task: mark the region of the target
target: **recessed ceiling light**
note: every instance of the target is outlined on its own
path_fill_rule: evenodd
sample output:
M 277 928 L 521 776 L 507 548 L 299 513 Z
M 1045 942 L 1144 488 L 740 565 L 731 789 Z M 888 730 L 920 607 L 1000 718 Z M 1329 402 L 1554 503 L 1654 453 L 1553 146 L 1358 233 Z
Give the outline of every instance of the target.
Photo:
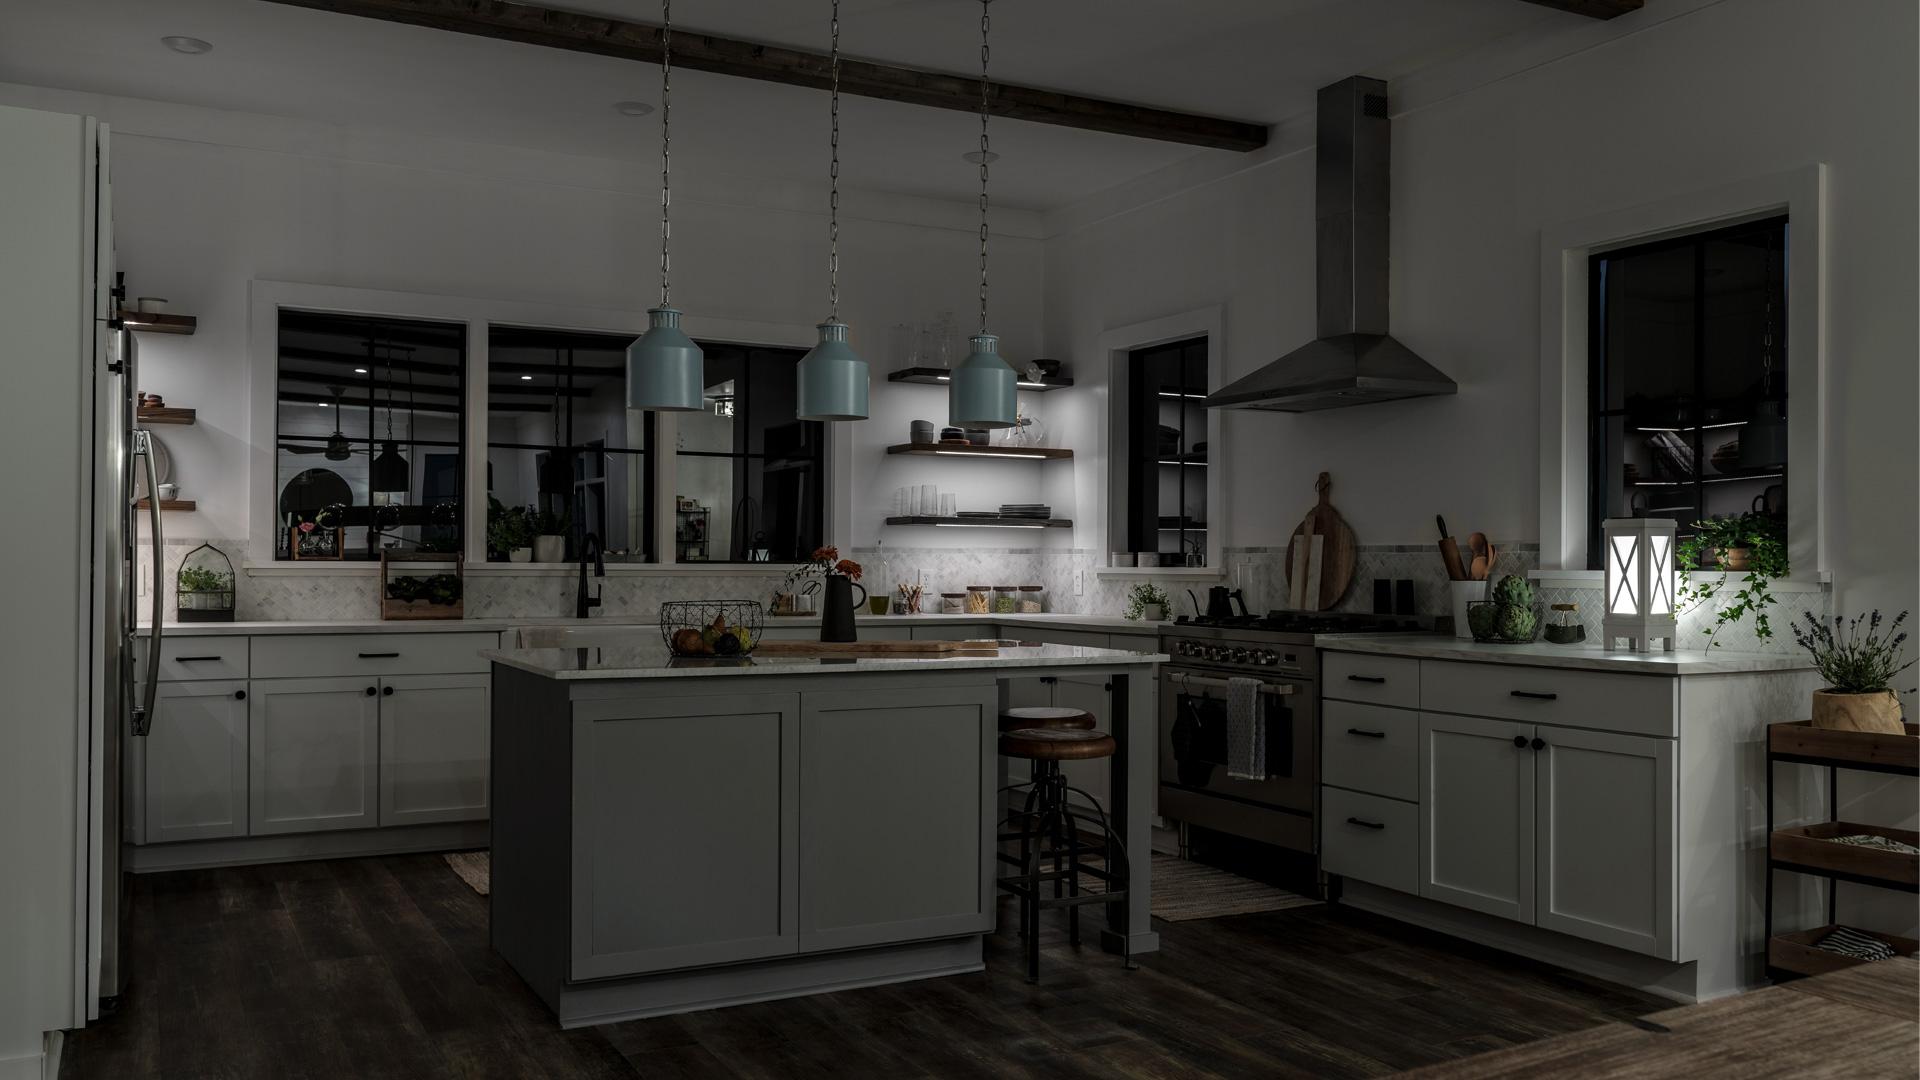
M 318 403 L 315 403 L 316 407 L 326 408 L 331 406 L 329 403 L 322 402 Z
M 529 375 L 521 375 L 520 378 L 523 381 L 532 381 L 533 376 Z
M 645 101 L 617 101 L 613 107 L 616 112 L 629 117 L 642 117 L 650 114 L 655 111 L 655 107 Z
M 179 35 L 169 35 L 161 38 L 162 43 L 174 51 L 185 54 L 201 54 L 211 51 L 213 44 L 205 40 L 189 36 Z
M 362 368 L 355 368 L 354 371 L 357 374 L 367 374 L 369 369 Z
M 962 156 L 963 160 L 973 164 L 990 164 L 998 160 L 1002 156 L 995 152 L 974 150 L 966 152 Z

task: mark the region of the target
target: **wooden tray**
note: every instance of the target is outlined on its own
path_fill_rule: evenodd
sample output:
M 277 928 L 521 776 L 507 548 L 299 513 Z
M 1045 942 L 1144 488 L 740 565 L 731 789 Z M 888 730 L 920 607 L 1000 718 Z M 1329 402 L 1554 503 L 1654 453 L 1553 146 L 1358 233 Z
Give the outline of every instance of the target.
M 1920 855 L 1894 852 L 1831 842 L 1833 837 L 1862 834 L 1877 835 L 1911 845 L 1920 845 L 1920 832 L 1878 825 L 1841 822 L 1826 822 L 1811 825 L 1777 829 L 1772 834 L 1770 851 L 1773 861 L 1817 872 L 1823 871 L 1910 890 L 1920 886 Z
M 898 657 L 966 655 L 998 656 L 998 642 L 992 638 L 969 641 L 949 640 L 839 642 L 799 641 L 762 641 L 754 649 L 755 655 L 780 656 L 845 656 Z
M 381 555 L 379 587 L 381 618 L 388 621 L 457 620 L 464 618 L 464 558 L 458 554 L 383 551 Z M 410 563 L 432 563 L 451 564 L 453 576 L 460 580 L 461 595 L 453 604 L 439 604 L 424 600 L 396 600 L 388 597 L 386 588 L 390 578 L 390 567 Z
M 1835 924 L 1811 929 L 1774 935 L 1768 942 L 1768 963 L 1770 967 L 1808 976 L 1824 974 L 1863 965 L 1868 962 L 1816 948 L 1814 943 L 1839 927 Z M 1920 941 L 1895 935 L 1849 928 L 1887 942 L 1900 956 L 1911 956 L 1920 950 Z
M 1905 735 L 1818 728 L 1806 720 L 1771 724 L 1768 731 L 1769 754 L 1789 756 L 1809 763 L 1920 775 L 1920 725 L 1907 722 Z

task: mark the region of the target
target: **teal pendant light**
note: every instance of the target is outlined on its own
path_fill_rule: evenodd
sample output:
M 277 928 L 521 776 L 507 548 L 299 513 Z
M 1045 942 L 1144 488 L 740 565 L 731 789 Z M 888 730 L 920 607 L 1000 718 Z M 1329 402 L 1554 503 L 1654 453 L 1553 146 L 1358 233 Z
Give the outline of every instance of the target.
M 988 332 L 988 184 L 991 155 L 988 136 L 989 94 L 988 70 L 990 21 L 987 0 L 981 0 L 980 152 L 980 284 L 979 288 L 980 332 L 970 338 L 971 350 L 949 379 L 949 425 L 967 428 L 1011 428 L 1017 421 L 1017 374 L 997 353 L 998 337 Z
M 627 348 L 627 408 L 661 411 L 694 411 L 703 408 L 704 372 L 702 351 L 679 327 L 680 312 L 670 304 L 670 146 L 671 0 L 663 0 L 662 63 L 662 107 L 661 295 L 660 304 L 648 312 L 650 328 Z
M 838 197 L 839 89 L 839 0 L 833 0 L 830 24 L 830 249 L 829 272 L 830 311 L 827 319 L 817 326 L 820 341 L 798 363 L 796 413 L 800 420 L 823 421 L 867 420 L 869 409 L 869 367 L 848 345 L 849 328 L 837 318 L 838 291 L 837 214 Z

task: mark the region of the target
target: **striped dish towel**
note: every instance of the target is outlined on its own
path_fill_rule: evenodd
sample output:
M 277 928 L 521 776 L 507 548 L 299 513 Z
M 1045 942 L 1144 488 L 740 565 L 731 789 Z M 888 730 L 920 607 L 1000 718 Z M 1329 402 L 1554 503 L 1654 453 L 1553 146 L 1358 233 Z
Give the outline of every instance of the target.
M 1885 942 L 1867 934 L 1844 927 L 1839 927 L 1814 944 L 1816 948 L 1859 960 L 1871 962 L 1893 958 L 1896 954 L 1893 948 Z
M 1231 677 L 1227 694 L 1228 720 L 1228 775 L 1233 778 L 1257 781 L 1266 780 L 1267 734 L 1260 680 L 1242 677 Z

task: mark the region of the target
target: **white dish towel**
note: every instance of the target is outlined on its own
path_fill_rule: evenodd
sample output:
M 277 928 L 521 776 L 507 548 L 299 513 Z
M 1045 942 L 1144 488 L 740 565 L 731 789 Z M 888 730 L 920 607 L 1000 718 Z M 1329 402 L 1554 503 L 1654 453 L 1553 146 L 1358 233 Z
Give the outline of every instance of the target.
M 1231 677 L 1227 694 L 1228 716 L 1228 774 L 1231 778 L 1259 781 L 1266 780 L 1265 764 L 1267 760 L 1267 728 L 1261 692 L 1262 682 L 1254 678 Z

